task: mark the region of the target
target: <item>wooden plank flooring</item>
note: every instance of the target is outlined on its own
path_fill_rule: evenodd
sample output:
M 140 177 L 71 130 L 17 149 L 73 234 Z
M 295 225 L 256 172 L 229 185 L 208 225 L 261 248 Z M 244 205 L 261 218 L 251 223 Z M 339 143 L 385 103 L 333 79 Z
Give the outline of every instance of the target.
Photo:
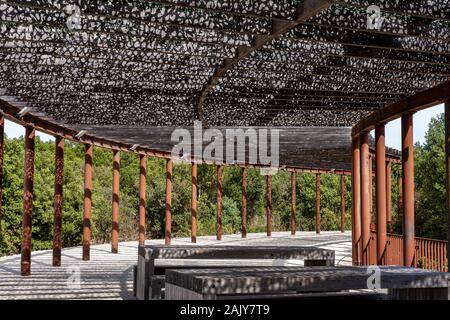
M 109 244 L 91 246 L 91 261 L 85 262 L 81 260 L 81 247 L 62 249 L 62 266 L 58 268 L 51 267 L 52 257 L 51 251 L 41 251 L 32 253 L 32 276 L 24 278 L 20 276 L 20 255 L 0 258 L 0 299 L 87 299 L 92 300 L 103 299 L 112 300 L 119 299 L 123 300 L 134 299 L 132 295 L 132 266 L 137 262 L 137 242 L 119 243 L 119 254 L 110 253 L 111 248 Z M 342 234 L 338 232 L 325 232 L 320 235 L 310 232 L 300 232 L 295 237 L 286 232 L 282 233 L 274 233 L 271 238 L 267 238 L 265 234 L 249 234 L 247 239 L 241 239 L 240 235 L 224 236 L 221 242 L 216 241 L 214 236 L 208 237 L 198 237 L 198 245 L 239 245 L 310 246 L 319 247 L 336 251 L 336 265 L 351 265 L 351 236 L 349 232 Z M 173 239 L 173 245 L 190 245 L 190 238 Z M 146 241 L 146 244 L 163 244 L 164 240 Z

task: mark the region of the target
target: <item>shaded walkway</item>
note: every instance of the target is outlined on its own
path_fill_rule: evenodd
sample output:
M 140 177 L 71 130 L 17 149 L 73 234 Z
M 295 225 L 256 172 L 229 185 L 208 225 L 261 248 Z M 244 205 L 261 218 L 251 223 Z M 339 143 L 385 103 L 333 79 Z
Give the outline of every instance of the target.
M 137 260 L 137 242 L 119 243 L 119 254 L 110 254 L 111 244 L 91 246 L 91 262 L 85 262 L 81 260 L 81 247 L 64 249 L 62 253 L 62 268 L 52 268 L 52 252 L 47 250 L 32 253 L 32 276 L 24 278 L 20 276 L 20 255 L 0 258 L 0 299 L 135 299 L 132 295 L 132 266 Z M 224 236 L 221 242 L 215 241 L 215 236 L 198 238 L 198 245 L 245 245 L 290 246 L 315 246 L 336 251 L 336 264 L 341 265 L 351 265 L 351 233 L 342 234 L 338 232 L 325 232 L 320 235 L 310 232 L 301 232 L 294 236 L 287 232 L 273 233 L 272 238 L 267 238 L 265 234 L 249 234 L 247 239 L 241 239 L 240 235 L 234 235 Z M 173 245 L 190 245 L 190 238 L 173 239 Z M 154 240 L 145 242 L 149 244 L 163 244 L 164 240 Z M 77 274 L 80 278 L 80 285 L 77 286 Z

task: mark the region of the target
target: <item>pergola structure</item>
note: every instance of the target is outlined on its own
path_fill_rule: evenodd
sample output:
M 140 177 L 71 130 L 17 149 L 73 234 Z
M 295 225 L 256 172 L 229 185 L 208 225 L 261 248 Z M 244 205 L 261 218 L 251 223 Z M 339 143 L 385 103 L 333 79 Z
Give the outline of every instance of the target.
M 352 174 L 354 264 L 369 264 L 368 245 L 370 241 L 372 158 L 376 169 L 377 263 L 383 263 L 391 204 L 390 197 L 390 165 L 401 160 L 394 150 L 386 150 L 384 139 L 384 124 L 397 117 L 403 118 L 402 193 L 405 225 L 404 232 L 405 265 L 412 265 L 414 237 L 414 201 L 412 112 L 449 100 L 450 50 L 450 1 L 354 0 L 244 0 L 86 1 L 50 0 L 1 0 L 0 5 L 0 97 L 3 116 L 26 127 L 22 263 L 22 275 L 30 274 L 31 226 L 35 129 L 56 136 L 56 152 L 54 264 L 59 266 L 64 139 L 78 141 L 86 145 L 83 245 L 83 259 L 89 259 L 93 147 L 112 148 L 114 155 L 112 252 L 117 252 L 120 152 L 132 152 L 140 156 L 140 218 L 139 241 L 143 244 L 145 227 L 145 178 L 147 156 L 167 158 L 166 243 L 170 245 L 171 209 L 171 186 L 173 161 L 180 159 L 171 155 L 170 133 L 176 128 L 190 129 L 197 120 L 206 128 L 276 128 L 280 130 L 280 162 L 282 169 L 292 172 L 292 228 L 295 233 L 295 172 L 317 173 L 317 231 L 320 232 L 320 173 Z M 217 166 L 217 238 L 221 237 L 221 174 L 225 163 L 192 157 L 186 160 L 192 162 L 192 238 L 195 242 L 197 163 L 205 162 Z M 236 164 L 243 168 L 243 233 L 245 237 L 247 169 L 264 167 L 263 163 Z M 271 200 L 270 175 L 267 179 L 267 232 L 270 236 Z M 368 132 L 375 128 L 376 135 L 371 157 Z M 3 154 L 0 147 L 0 169 Z

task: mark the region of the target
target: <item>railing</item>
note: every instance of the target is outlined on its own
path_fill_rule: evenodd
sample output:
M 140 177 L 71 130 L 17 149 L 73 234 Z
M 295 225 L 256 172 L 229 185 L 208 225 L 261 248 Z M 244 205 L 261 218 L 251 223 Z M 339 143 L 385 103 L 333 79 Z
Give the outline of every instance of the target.
M 436 240 L 434 239 L 420 238 L 416 237 L 415 240 L 416 245 L 415 252 L 414 265 L 419 268 L 443 272 L 447 272 L 447 241 Z M 387 234 L 387 244 L 385 262 L 386 265 L 403 265 L 403 235 Z M 370 264 L 376 264 L 376 232 L 372 231 L 370 240 L 369 249 Z

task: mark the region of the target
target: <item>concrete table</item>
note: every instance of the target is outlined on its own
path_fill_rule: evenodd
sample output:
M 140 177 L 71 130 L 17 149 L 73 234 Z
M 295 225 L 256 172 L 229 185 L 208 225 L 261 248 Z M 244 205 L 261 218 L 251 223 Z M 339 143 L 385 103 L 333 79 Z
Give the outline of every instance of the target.
M 376 268 L 356 267 L 294 267 L 280 268 L 276 267 L 256 268 L 241 268 L 221 270 L 213 269 L 166 270 L 166 300 L 182 300 L 224 299 L 240 297 L 249 298 L 261 296 L 269 297 L 296 295 L 300 298 L 303 293 L 318 293 L 341 292 L 350 290 L 379 289 L 387 289 L 388 293 L 387 299 L 449 299 L 449 286 L 450 274 L 403 267 L 384 266 Z
M 263 246 L 144 246 L 140 246 L 139 249 L 137 269 L 135 267 L 135 286 L 136 296 L 138 300 L 145 300 L 158 298 L 165 285 L 165 275 L 167 269 L 206 268 L 214 268 L 222 270 L 228 267 L 254 267 L 272 265 L 277 265 L 275 261 L 285 260 L 299 260 L 303 261 L 305 266 L 334 266 L 335 262 L 335 251 L 309 247 L 299 247 L 291 246 L 285 247 Z

